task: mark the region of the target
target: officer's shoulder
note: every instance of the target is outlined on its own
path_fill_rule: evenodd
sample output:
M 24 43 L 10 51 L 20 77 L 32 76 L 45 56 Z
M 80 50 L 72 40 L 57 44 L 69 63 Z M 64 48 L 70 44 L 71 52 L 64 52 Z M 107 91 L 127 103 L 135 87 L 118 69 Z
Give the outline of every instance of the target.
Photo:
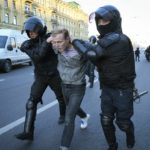
M 120 34 L 120 41 L 123 45 L 124 44 L 132 43 L 130 38 L 125 34 Z
M 120 34 L 114 33 L 110 33 L 112 34 L 109 34 L 98 40 L 97 43 L 101 45 L 102 47 L 107 48 L 109 46 L 110 46 L 115 43 L 119 41 L 120 39 Z

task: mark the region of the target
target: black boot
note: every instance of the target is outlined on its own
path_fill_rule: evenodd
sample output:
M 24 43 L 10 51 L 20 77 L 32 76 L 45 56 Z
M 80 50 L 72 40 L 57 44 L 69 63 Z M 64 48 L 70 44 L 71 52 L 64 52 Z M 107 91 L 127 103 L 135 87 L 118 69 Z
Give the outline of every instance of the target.
M 33 140 L 34 138 L 34 123 L 36 115 L 37 105 L 34 105 L 33 108 L 28 108 L 28 106 L 25 107 L 27 107 L 26 110 L 27 108 L 26 115 L 24 126 L 24 131 L 22 133 L 15 135 L 16 138 L 22 140 Z M 29 102 L 26 104 L 29 105 Z
M 111 146 L 110 144 L 108 150 L 117 150 L 118 148 L 118 143 L 113 143 Z
M 126 133 L 126 139 L 127 147 L 129 148 L 133 148 L 135 144 L 135 139 L 134 132 L 134 128 L 133 123 L 132 123 L 129 129 Z
M 33 133 L 27 133 L 23 132 L 14 136 L 16 137 L 16 138 L 20 140 L 31 140 L 32 142 L 33 138 Z

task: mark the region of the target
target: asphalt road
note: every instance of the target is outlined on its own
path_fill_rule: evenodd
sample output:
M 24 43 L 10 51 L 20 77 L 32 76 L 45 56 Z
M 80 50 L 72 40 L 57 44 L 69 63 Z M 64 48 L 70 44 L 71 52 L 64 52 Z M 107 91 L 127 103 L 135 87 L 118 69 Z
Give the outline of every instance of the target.
M 4 73 L 0 72 L 0 150 L 58 150 L 59 148 L 62 133 L 63 129 L 63 125 L 58 125 L 57 122 L 59 115 L 57 102 L 54 94 L 48 87 L 43 96 L 44 105 L 38 104 L 38 113 L 35 124 L 35 138 L 33 142 L 18 140 L 13 136 L 23 130 L 23 126 L 25 111 L 25 104 L 29 96 L 30 91 L 30 87 L 32 84 L 34 76 L 33 75 L 33 68 L 26 65 L 16 67 L 9 73 Z M 80 130 L 80 119 L 78 116 L 76 119 L 76 124 L 74 136 L 72 141 L 70 150 L 107 150 L 107 144 L 104 137 L 100 123 L 100 119 L 99 115 L 100 111 L 100 99 L 99 97 L 101 93 L 99 89 L 99 83 L 96 76 L 94 87 L 92 89 L 87 86 L 86 93 L 82 105 L 81 105 L 84 110 L 91 115 L 88 126 L 87 130 Z M 150 141 L 149 143 L 150 135 L 150 92 L 148 94 L 142 97 L 140 103 L 136 102 L 134 105 L 134 115 L 132 118 L 133 122 L 134 120 L 135 128 L 136 143 L 133 150 L 150 150 Z M 135 81 L 136 86 L 140 92 L 146 90 L 150 91 L 150 63 L 146 61 L 144 55 L 142 54 L 140 62 L 136 62 L 136 69 L 137 77 Z M 117 139 L 119 146 L 118 150 L 127 150 L 125 139 L 125 134 L 116 127 L 116 133 Z

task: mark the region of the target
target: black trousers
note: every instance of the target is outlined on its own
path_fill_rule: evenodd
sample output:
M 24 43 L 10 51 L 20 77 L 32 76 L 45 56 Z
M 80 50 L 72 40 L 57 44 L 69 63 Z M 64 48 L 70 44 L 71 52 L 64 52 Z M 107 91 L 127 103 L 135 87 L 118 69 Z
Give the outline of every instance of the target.
M 116 117 L 116 120 L 119 121 L 129 121 L 130 123 L 130 118 L 132 117 L 133 113 L 133 90 L 134 89 L 130 88 L 123 90 L 113 89 L 108 87 L 104 87 L 102 90 L 101 99 L 101 106 L 102 114 L 107 116 Z
M 113 120 L 116 119 L 116 122 L 119 128 L 127 134 L 128 138 L 131 136 L 132 140 L 134 140 L 134 125 L 132 121 L 131 122 L 131 118 L 133 114 L 133 90 L 134 89 L 130 88 L 124 90 L 114 89 L 107 87 L 103 87 L 101 97 L 101 111 L 102 109 L 101 116 L 101 122 L 103 129 L 105 137 L 110 147 L 114 145 L 116 141 L 115 131 L 115 127 L 113 123 Z
M 59 75 L 47 76 L 35 75 L 35 81 L 33 83 L 31 88 L 30 97 L 35 103 L 42 102 L 42 97 L 47 87 L 49 86 L 54 93 L 55 93 L 56 97 L 57 101 L 58 99 L 60 110 L 60 115 L 65 115 L 66 107 L 65 102 L 63 98 L 62 90 L 61 85 L 61 80 Z

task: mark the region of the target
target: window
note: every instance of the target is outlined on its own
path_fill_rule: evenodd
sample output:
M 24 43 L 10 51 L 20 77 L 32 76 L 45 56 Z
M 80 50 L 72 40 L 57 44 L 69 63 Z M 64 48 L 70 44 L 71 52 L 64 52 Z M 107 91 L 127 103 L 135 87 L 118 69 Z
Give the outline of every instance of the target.
M 36 10 L 37 9 L 33 8 L 33 13 L 34 17 L 36 14 Z
M 15 24 L 16 26 L 17 22 L 17 17 L 15 15 L 13 18 L 13 24 Z
M 54 19 L 54 17 L 52 13 L 51 15 L 51 19 Z
M 4 6 L 7 7 L 8 7 L 8 1 L 6 0 L 4 0 Z
M 12 8 L 15 9 L 16 9 L 16 4 L 15 0 L 13 0 L 12 3 Z
M 38 10 L 38 11 L 38 15 L 40 18 L 41 14 L 40 10 Z
M 30 6 L 27 4 L 25 4 L 25 10 L 28 11 L 30 10 Z
M 55 28 L 53 24 L 52 26 L 52 30 L 56 29 Z
M 8 37 L 6 36 L 0 36 L 0 48 L 5 48 L 5 45 Z
M 16 42 L 14 37 L 10 37 L 9 42 L 12 46 L 14 49 L 16 46 Z
M 45 20 L 46 16 L 45 10 L 42 15 L 42 16 Z
M 9 15 L 7 14 L 5 14 L 5 23 L 9 23 Z

